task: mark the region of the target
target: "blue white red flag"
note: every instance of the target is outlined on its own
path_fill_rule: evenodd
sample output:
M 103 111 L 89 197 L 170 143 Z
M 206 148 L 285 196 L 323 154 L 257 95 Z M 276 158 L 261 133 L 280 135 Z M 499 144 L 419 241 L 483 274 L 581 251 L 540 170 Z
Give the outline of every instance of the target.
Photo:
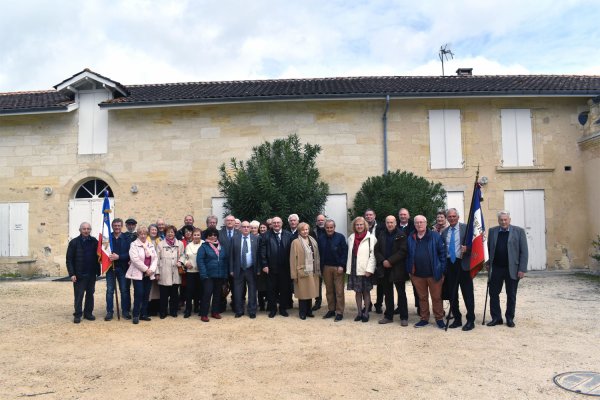
M 111 228 L 110 213 L 112 212 L 108 196 L 108 190 L 106 190 L 105 196 L 102 208 L 102 212 L 103 216 L 102 231 L 99 235 L 97 252 L 101 266 L 101 274 L 105 274 L 108 269 L 112 266 L 112 261 L 108 258 L 112 252 L 112 239 Z
M 469 216 L 466 237 L 465 245 L 471 249 L 470 266 L 470 274 L 473 279 L 482 268 L 485 262 L 487 262 L 489 258 L 488 253 L 487 240 L 483 215 L 480 202 L 482 198 L 480 185 L 476 182 L 472 200 L 471 215 Z

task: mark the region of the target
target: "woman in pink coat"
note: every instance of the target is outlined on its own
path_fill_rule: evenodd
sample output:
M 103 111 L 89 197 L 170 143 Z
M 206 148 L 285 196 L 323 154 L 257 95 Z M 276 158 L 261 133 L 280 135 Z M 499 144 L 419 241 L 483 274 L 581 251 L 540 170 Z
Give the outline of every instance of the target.
M 126 273 L 126 277 L 132 280 L 134 288 L 133 319 L 133 324 L 138 324 L 140 319 L 147 321 L 151 320 L 148 314 L 148 306 L 149 298 L 152 282 L 155 278 L 155 273 L 157 265 L 157 255 L 155 247 L 151 241 L 147 241 L 148 231 L 147 227 L 141 227 L 137 229 L 137 239 L 131 244 L 129 252 L 130 260 L 130 265 Z

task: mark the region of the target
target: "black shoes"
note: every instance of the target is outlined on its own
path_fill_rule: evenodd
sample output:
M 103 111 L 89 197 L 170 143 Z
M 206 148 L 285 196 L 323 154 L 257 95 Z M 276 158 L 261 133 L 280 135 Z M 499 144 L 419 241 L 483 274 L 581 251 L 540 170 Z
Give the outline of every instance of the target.
M 280 315 L 284 317 L 288 317 L 289 315 L 289 314 L 286 310 L 282 309 L 279 312 Z
M 369 321 L 369 315 L 367 314 L 363 314 L 362 318 L 361 319 L 362 322 L 365 323 Z
M 485 325 L 492 327 L 492 326 L 501 325 L 503 324 L 503 320 L 500 318 L 495 318 L 497 319 L 493 319 Z
M 132 318 L 132 317 L 130 313 L 125 313 L 123 314 L 124 318 L 124 319 L 129 320 L 133 319 Z
M 81 322 L 81 318 L 79 317 L 74 317 L 73 321 L 75 324 L 79 324 Z
M 162 314 L 162 313 L 159 315 L 160 319 L 165 319 L 166 318 L 166 314 Z
M 449 328 L 453 329 L 458 328 L 462 326 L 462 321 L 459 319 L 455 319 L 452 324 L 449 325 Z
M 338 322 L 342 320 L 343 319 L 343 315 L 341 314 L 337 314 L 335 317 L 334 322 Z
M 254 319 L 256 318 L 256 314 L 250 313 L 249 316 L 249 318 Z
M 306 315 L 301 315 L 298 317 L 302 320 L 306 320 Z
M 270 311 L 268 315 L 269 318 L 274 318 L 276 314 L 276 311 Z
M 113 313 L 107 313 L 104 319 L 106 321 L 111 321 L 113 318 Z
M 474 322 L 470 321 L 469 321 L 463 326 L 462 331 L 469 331 L 473 329 L 474 329 L 475 325 Z
M 320 309 L 321 307 L 321 302 L 320 300 L 316 300 L 316 301 L 313 307 L 312 306 L 312 311 L 316 311 Z
M 239 318 L 243 316 L 243 313 L 236 313 L 235 316 L 235 318 Z
M 376 314 L 381 314 L 383 313 L 382 308 L 382 306 L 380 305 L 375 304 L 375 310 Z
M 88 315 L 84 315 L 84 319 L 91 321 L 93 321 L 97 318 L 94 315 L 90 314 Z
M 191 316 L 191 312 L 189 311 L 185 311 L 183 317 L 185 318 L 189 318 Z
M 151 318 L 147 316 L 143 316 L 139 318 L 141 319 L 139 320 L 146 321 L 151 321 Z
M 507 318 L 506 325 L 511 328 L 514 328 L 515 326 L 515 324 L 513 320 Z
M 139 324 L 139 318 L 137 317 L 133 317 L 133 324 Z
M 362 321 L 362 314 L 358 314 L 360 315 L 357 315 L 354 319 L 355 323 L 356 322 Z
M 329 311 L 323 316 L 323 320 L 324 319 L 332 318 L 336 316 L 335 311 Z

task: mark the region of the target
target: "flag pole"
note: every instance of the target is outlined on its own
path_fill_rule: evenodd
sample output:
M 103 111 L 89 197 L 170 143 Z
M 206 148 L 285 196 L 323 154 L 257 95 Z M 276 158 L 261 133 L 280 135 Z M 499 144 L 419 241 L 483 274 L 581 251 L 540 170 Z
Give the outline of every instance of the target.
M 463 247 L 466 243 L 467 237 L 469 234 L 469 228 L 472 224 L 473 212 L 474 199 L 477 191 L 477 187 L 479 178 L 479 165 L 478 163 L 475 180 L 473 188 L 473 194 L 469 212 L 468 216 L 466 233 L 461 243 Z M 452 316 L 454 318 L 457 316 L 452 315 L 452 305 L 456 299 L 458 295 L 458 286 L 460 274 L 462 267 L 461 265 L 458 272 L 457 272 L 455 280 L 454 280 L 452 292 L 450 300 L 450 310 L 446 318 L 445 331 L 447 331 L 449 326 L 449 322 Z
M 116 270 L 114 266 L 114 262 L 111 262 L 111 267 L 113 271 L 114 278 L 115 298 L 116 310 L 117 314 L 117 318 L 120 322 L 120 310 L 118 296 L 119 289 L 118 288 L 116 274 Z

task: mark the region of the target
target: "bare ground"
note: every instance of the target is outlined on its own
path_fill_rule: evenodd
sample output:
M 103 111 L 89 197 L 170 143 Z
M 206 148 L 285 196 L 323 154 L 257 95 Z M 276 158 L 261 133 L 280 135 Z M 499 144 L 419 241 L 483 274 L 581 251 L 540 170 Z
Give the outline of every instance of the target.
M 477 325 L 473 331 L 450 330 L 445 332 L 433 327 L 414 329 L 411 325 L 418 320 L 409 295 L 411 326 L 404 328 L 398 324 L 377 325 L 379 316 L 372 312 L 369 323 L 352 322 L 356 309 L 352 293 L 347 293 L 345 319 L 339 323 L 320 319 L 327 309 L 321 308 L 314 319 L 299 320 L 295 308 L 290 317 L 269 319 L 263 312 L 253 321 L 248 318 L 234 319 L 231 313 L 224 314 L 224 319 L 203 324 L 198 317 L 143 321 L 137 326 L 126 320 L 105 322 L 104 281 L 98 282 L 96 290 L 96 322 L 83 321 L 78 326 L 72 323 L 72 287 L 70 283 L 44 281 L 0 282 L 0 399 L 26 398 L 51 399 L 236 399 L 240 398 L 327 399 L 333 398 L 364 399 L 436 398 L 442 399 L 577 399 L 583 396 L 562 390 L 553 384 L 552 377 L 560 372 L 592 370 L 600 373 L 600 283 L 569 273 L 545 273 L 529 274 L 520 284 L 517 302 L 516 328 L 481 326 L 486 278 L 475 279 Z

